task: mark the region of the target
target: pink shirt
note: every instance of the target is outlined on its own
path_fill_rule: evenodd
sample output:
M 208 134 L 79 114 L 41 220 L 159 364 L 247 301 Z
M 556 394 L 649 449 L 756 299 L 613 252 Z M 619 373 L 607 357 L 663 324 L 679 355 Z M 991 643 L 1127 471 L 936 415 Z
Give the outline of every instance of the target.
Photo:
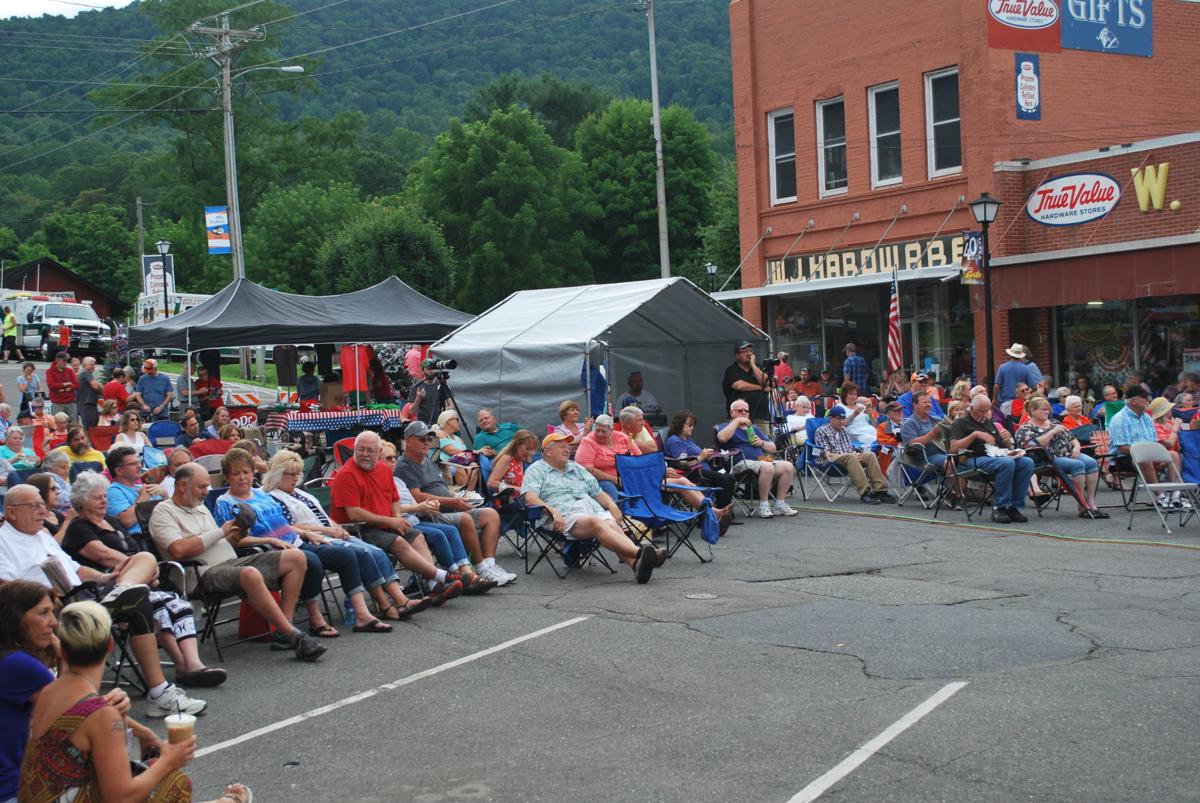
M 609 446 L 600 444 L 596 439 L 594 431 L 585 437 L 580 443 L 575 456 L 575 462 L 586 467 L 591 467 L 610 474 L 616 474 L 615 455 L 620 454 L 627 454 L 638 455 L 642 453 L 637 444 L 633 442 L 623 433 L 614 430 L 611 435 Z

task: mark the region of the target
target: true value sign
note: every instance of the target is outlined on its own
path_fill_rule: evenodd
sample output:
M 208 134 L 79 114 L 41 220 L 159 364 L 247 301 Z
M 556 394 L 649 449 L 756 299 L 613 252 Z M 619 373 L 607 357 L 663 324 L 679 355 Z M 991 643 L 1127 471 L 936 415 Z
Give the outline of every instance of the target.
M 1074 225 L 1090 222 L 1105 217 L 1118 203 L 1121 196 L 1121 188 L 1117 181 L 1107 174 L 1089 173 L 1079 173 L 1060 176 L 1044 182 L 1036 188 L 1026 203 L 1026 211 L 1030 218 L 1043 225 L 1057 226 Z

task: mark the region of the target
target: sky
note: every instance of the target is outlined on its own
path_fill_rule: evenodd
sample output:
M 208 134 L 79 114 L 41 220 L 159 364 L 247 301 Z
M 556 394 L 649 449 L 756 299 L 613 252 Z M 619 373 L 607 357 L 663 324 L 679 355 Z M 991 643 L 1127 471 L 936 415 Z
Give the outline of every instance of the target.
M 0 0 L 0 18 L 41 16 L 45 14 L 72 17 L 80 12 L 94 8 L 121 7 L 129 4 L 133 0 L 63 0 Z

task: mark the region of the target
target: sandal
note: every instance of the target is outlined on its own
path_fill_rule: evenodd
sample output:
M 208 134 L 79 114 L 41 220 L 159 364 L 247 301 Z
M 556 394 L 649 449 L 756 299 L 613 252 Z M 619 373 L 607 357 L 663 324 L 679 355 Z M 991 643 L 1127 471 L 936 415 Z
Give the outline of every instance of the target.
M 1093 519 L 1110 519 L 1110 514 L 1098 508 L 1093 508 L 1089 510 Z
M 390 603 L 379 612 L 384 619 L 390 621 L 406 621 L 414 615 L 429 608 L 434 602 L 428 597 L 424 597 L 419 599 L 411 599 L 407 600 L 404 606 L 398 606 L 394 603 Z M 394 616 L 388 615 L 394 611 L 397 614 Z
M 309 627 L 308 632 L 311 636 L 322 639 L 330 639 L 339 637 L 340 635 L 336 628 L 327 623 L 319 627 Z
M 219 803 L 225 800 L 231 800 L 235 803 L 252 803 L 253 799 L 253 792 L 249 787 L 242 784 L 231 784 L 226 789 L 224 793 L 212 803 Z M 245 792 L 244 796 L 234 791 L 230 791 L 235 787 L 239 787 Z
M 389 633 L 393 631 L 393 627 L 377 619 L 373 619 L 365 624 L 357 624 L 351 629 L 356 633 Z

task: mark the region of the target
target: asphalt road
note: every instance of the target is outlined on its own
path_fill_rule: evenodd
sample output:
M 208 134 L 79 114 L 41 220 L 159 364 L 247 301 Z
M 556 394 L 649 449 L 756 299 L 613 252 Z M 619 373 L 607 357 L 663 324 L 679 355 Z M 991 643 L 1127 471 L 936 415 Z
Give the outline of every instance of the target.
M 190 767 L 199 799 L 214 798 L 223 784 L 237 779 L 253 786 L 256 801 L 644 801 L 786 801 L 885 732 L 895 737 L 840 774 L 819 799 L 857 801 L 1200 800 L 1194 735 L 1200 730 L 1200 591 L 1200 521 L 1166 538 L 1151 514 L 1139 513 L 1132 534 L 1118 518 L 1097 526 L 1064 511 L 1030 523 L 1027 535 L 1010 529 L 965 526 L 961 512 L 936 525 L 912 508 L 867 508 L 854 500 L 807 508 L 800 516 L 733 527 L 706 565 L 681 553 L 640 587 L 626 568 L 613 575 L 594 567 L 560 581 L 542 567 L 513 586 L 421 614 L 389 635 L 343 634 L 316 666 L 254 644 L 227 651 L 228 684 L 206 694 L 211 707 L 196 729 L 205 752 Z M 965 684 L 914 722 L 903 718 L 953 683 Z M 521 561 L 504 547 L 500 561 L 515 572 Z M 13 371 L 0 369 L 11 396 Z

